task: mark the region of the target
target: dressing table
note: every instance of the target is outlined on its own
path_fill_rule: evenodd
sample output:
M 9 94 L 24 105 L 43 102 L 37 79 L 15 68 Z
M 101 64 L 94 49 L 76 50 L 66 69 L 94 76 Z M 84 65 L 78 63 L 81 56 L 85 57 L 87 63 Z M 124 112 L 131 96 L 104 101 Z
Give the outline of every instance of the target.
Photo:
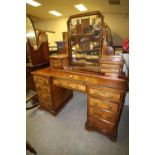
M 44 109 L 52 114 L 56 116 L 64 106 L 73 96 L 73 89 L 87 94 L 87 120 L 85 124 L 85 129 L 97 131 L 103 134 L 111 139 L 115 141 L 117 136 L 117 132 L 118 126 L 122 111 L 126 93 L 127 87 L 127 80 L 125 76 L 122 71 L 124 60 L 122 56 L 112 55 L 105 55 L 104 47 L 103 42 L 105 38 L 103 38 L 104 24 L 103 16 L 99 11 L 70 16 L 68 20 L 68 47 L 66 53 L 55 55 L 50 57 L 50 67 L 39 70 L 32 72 L 35 84 L 40 105 L 40 108 Z

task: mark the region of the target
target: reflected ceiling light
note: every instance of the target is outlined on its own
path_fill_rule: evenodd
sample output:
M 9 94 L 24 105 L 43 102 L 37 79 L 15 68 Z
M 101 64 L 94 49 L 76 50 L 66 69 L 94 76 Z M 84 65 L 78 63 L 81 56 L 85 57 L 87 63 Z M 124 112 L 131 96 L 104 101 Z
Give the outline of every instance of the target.
M 54 10 L 48 12 L 56 16 L 62 16 L 62 14 Z
M 73 6 L 80 11 L 84 11 L 88 10 L 83 4 L 80 4 Z
M 35 7 L 39 7 L 37 6 L 43 5 L 33 0 L 26 0 L 26 3 Z

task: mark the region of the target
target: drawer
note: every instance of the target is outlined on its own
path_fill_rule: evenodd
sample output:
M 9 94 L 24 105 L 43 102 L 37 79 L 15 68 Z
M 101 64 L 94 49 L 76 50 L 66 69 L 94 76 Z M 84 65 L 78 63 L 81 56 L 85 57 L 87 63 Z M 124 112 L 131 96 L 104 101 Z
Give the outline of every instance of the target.
M 100 120 L 101 119 L 97 119 L 91 116 L 90 117 L 89 115 L 88 120 L 89 125 L 97 129 L 97 130 L 101 130 L 101 131 L 106 133 L 113 134 L 114 130 L 114 125 L 115 127 L 114 123 L 112 123 Z
M 79 75 L 77 73 L 73 73 L 65 72 L 66 71 L 58 73 L 57 72 L 57 77 L 59 74 L 60 79 L 62 77 L 66 79 L 67 80 L 72 80 L 80 81 L 84 82 L 92 80 L 91 79 L 89 76 Z M 61 76 L 61 77 L 60 78 L 60 76 Z
M 88 115 L 90 115 L 96 117 L 96 118 L 105 120 L 111 122 L 115 122 L 117 117 L 117 114 L 115 113 L 105 111 L 97 109 L 98 108 L 94 108 L 90 106 L 89 105 L 88 111 Z
M 39 83 L 45 85 L 49 85 L 49 79 L 47 77 L 39 76 L 34 76 L 34 79 L 35 83 Z
M 44 93 L 47 92 L 45 93 L 50 93 L 51 89 L 50 91 L 50 87 L 39 83 L 35 83 L 37 91 Z
M 94 98 L 90 98 L 92 97 L 88 98 L 88 103 L 91 107 L 92 106 L 96 108 L 99 108 L 110 111 L 116 113 L 117 113 L 118 109 L 118 104 L 113 103 L 105 100 L 101 100 Z
M 88 87 L 88 93 L 91 95 L 93 95 L 97 97 L 103 97 L 104 99 L 108 99 L 116 102 L 121 100 L 121 92 L 113 90 L 113 89 L 102 87 L 104 88 L 94 88 Z
M 116 69 L 121 69 L 121 65 L 113 64 L 101 64 L 101 67 L 105 68 Z
M 49 93 L 45 93 L 39 92 L 37 91 L 38 98 L 46 101 L 51 101 L 51 95 Z
M 120 69 L 109 69 L 101 68 L 101 72 L 104 73 L 108 72 L 109 73 L 119 73 L 120 71 Z
M 50 58 L 50 64 L 52 68 L 57 68 L 61 69 L 69 65 L 69 59 L 67 58 Z
M 85 81 L 90 81 L 90 78 L 85 76 L 86 77 L 82 76 L 81 76 L 73 74 L 68 74 L 68 78 L 72 80 Z
M 47 101 L 42 99 L 39 99 L 40 107 L 49 111 L 53 110 L 52 109 L 52 102 L 51 101 Z
M 62 64 L 60 60 L 58 60 L 52 59 L 51 62 L 51 66 L 54 68 L 62 68 Z
M 84 92 L 86 91 L 86 86 L 81 83 L 76 83 L 71 81 L 59 79 L 54 79 L 53 82 L 54 85 L 61 87 L 65 87 L 65 88 L 78 90 Z

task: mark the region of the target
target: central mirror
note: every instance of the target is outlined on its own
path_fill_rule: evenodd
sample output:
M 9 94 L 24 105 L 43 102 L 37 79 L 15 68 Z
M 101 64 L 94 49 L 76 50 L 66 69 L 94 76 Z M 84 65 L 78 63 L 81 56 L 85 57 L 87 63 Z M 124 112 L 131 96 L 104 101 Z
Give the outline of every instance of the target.
M 86 14 L 88 13 L 80 15 L 72 16 L 71 16 L 68 21 L 69 37 L 69 50 L 71 59 L 71 63 L 72 65 L 95 66 L 99 66 L 99 62 L 101 54 L 102 44 L 102 34 L 103 16 L 100 14 L 96 13 L 92 14 Z

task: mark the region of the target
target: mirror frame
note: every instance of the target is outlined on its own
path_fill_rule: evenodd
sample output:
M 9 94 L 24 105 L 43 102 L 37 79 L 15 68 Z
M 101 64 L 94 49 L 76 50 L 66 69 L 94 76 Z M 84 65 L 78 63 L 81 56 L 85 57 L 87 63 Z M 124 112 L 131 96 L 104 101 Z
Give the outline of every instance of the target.
M 35 35 L 37 48 L 38 46 L 38 41 L 35 27 L 30 15 L 26 15 L 26 18 L 29 18 L 30 22 L 31 22 L 34 33 Z M 28 37 L 29 41 L 31 40 L 29 39 Z M 31 46 L 33 46 L 32 44 Z M 26 32 L 27 34 L 27 31 Z
M 97 15 L 101 18 L 101 26 L 104 27 L 104 16 L 98 11 L 93 11 L 91 12 L 83 13 L 81 14 L 73 15 L 69 17 L 67 22 L 68 36 L 68 47 L 69 57 L 70 65 L 73 66 L 83 66 L 83 65 L 79 65 L 74 63 L 72 59 L 72 53 L 71 38 L 71 34 L 70 23 L 72 19 L 77 18 L 90 16 Z M 101 28 L 100 31 L 101 32 L 100 35 L 100 45 L 99 56 L 99 60 L 101 59 L 102 55 L 103 39 L 103 28 Z M 88 66 L 90 65 L 85 64 L 84 65 L 84 66 Z M 100 64 L 101 63 L 98 63 L 98 67 Z

